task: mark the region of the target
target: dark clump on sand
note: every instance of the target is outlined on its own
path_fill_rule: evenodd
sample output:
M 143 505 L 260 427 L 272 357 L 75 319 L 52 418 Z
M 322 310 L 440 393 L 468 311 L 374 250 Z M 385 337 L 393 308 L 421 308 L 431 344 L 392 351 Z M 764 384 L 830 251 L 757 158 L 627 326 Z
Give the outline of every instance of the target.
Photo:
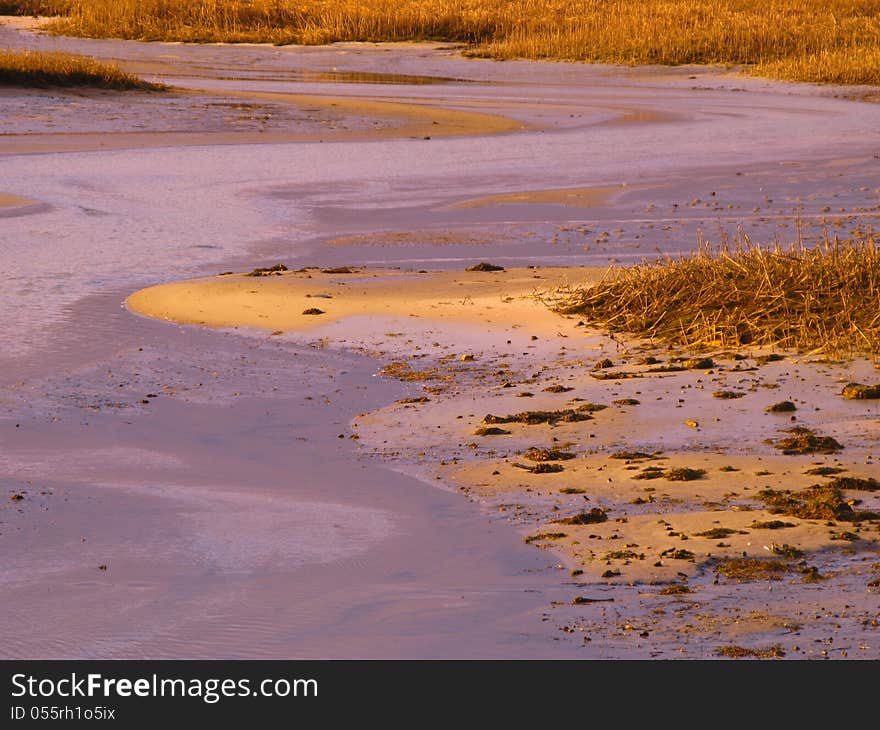
M 555 449 L 548 449 L 536 447 L 532 447 L 523 453 L 523 457 L 532 461 L 540 462 L 564 460 L 574 459 L 576 455 L 572 452 L 568 452 Z
M 485 262 L 480 263 L 475 265 L 467 268 L 466 271 L 471 272 L 492 272 L 505 271 L 504 267 Z
M 816 453 L 834 454 L 845 448 L 832 437 L 820 435 L 808 428 L 799 426 L 785 431 L 790 435 L 775 442 L 770 442 L 776 448 L 786 455 L 796 455 Z
M 677 468 L 672 468 L 664 471 L 663 476 L 670 481 L 691 481 L 705 477 L 706 471 L 702 469 L 697 469 L 686 467 L 679 467 Z
M 841 490 L 837 486 L 827 485 L 815 485 L 799 491 L 766 489 L 759 492 L 756 497 L 764 502 L 768 510 L 772 513 L 796 517 L 802 519 L 850 521 L 851 522 L 866 519 L 875 519 L 879 516 L 874 512 L 855 511 L 845 498 Z
M 551 424 L 558 422 L 573 422 L 591 420 L 590 411 L 597 408 L 591 404 L 573 409 L 563 409 L 555 411 L 527 411 L 505 416 L 498 416 L 489 414 L 484 417 L 483 422 L 487 424 L 494 424 L 517 423 L 528 425 L 534 425 L 546 423 Z
M 791 562 L 781 559 L 734 558 L 720 562 L 716 566 L 716 573 L 734 581 L 743 582 L 757 580 L 778 580 L 786 573 L 792 573 L 795 569 Z
M 560 385 L 554 385 L 543 388 L 543 392 L 556 393 L 561 393 L 570 392 L 573 388 Z
M 765 409 L 768 412 L 773 413 L 792 412 L 797 410 L 796 405 L 790 401 L 786 400 L 773 404 Z
M 524 470 L 534 474 L 557 473 L 563 471 L 564 467 L 560 464 L 548 462 L 540 462 L 533 465 L 514 463 L 513 466 Z
M 771 529 L 771 530 L 787 528 L 796 526 L 794 523 L 786 522 L 780 520 L 760 521 L 755 520 L 748 526 L 752 529 Z
M 784 648 L 781 645 L 777 644 L 767 648 L 757 649 L 747 648 L 735 645 L 728 645 L 720 647 L 716 650 L 717 655 L 729 658 L 759 658 L 763 659 L 776 658 L 781 658 L 785 656 Z
M 569 517 L 554 521 L 560 524 L 579 525 L 584 525 L 601 523 L 607 521 L 608 517 L 606 512 L 600 508 L 593 508 L 587 512 L 582 512 Z
M 702 532 L 694 533 L 694 537 L 701 537 L 713 539 L 721 539 L 734 534 L 749 534 L 745 531 L 722 527 L 716 527 Z
M 840 489 L 845 489 L 861 491 L 875 491 L 880 490 L 880 481 L 872 477 L 866 478 L 843 476 L 833 477 L 828 483 L 827 486 Z
M 567 536 L 566 533 L 560 532 L 545 532 L 530 536 L 524 537 L 524 542 L 528 544 L 539 541 L 552 540 L 563 538 Z
M 270 267 L 260 268 L 255 268 L 249 273 L 245 274 L 245 276 L 254 277 L 258 277 L 276 275 L 281 275 L 281 273 L 286 271 L 289 269 L 283 264 L 279 263 Z
M 849 383 L 843 389 L 841 395 L 846 399 L 880 399 L 880 384 L 874 385 L 867 385 L 856 383 Z
M 507 430 L 497 427 L 479 427 L 474 431 L 474 435 L 481 436 L 509 435 L 511 432 Z

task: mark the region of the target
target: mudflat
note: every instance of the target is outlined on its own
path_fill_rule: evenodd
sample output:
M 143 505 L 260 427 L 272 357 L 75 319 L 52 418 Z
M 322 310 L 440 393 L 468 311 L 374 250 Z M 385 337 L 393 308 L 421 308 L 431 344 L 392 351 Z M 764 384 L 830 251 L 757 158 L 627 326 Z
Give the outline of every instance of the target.
M 9 657 L 703 657 L 735 654 L 877 658 L 875 595 L 878 561 L 876 512 L 877 401 L 842 398 L 847 382 L 877 382 L 873 363 L 753 348 L 707 351 L 701 367 L 684 367 L 693 354 L 607 335 L 549 310 L 542 294 L 599 280 L 610 267 L 693 250 L 701 239 L 744 234 L 758 240 L 850 235 L 873 224 L 880 210 L 875 160 L 880 109 L 837 88 L 768 82 L 707 68 L 646 69 L 466 59 L 442 44 L 337 44 L 321 47 L 154 44 L 52 37 L 4 25 L 3 44 L 87 53 L 175 88 L 163 94 L 4 89 L 3 184 L 0 243 L 8 275 L 0 284 L 4 351 L 0 356 L 0 479 L 8 497 L 0 513 L 5 611 L 0 636 Z M 796 426 L 836 440 L 840 450 L 789 455 L 777 447 Z M 829 494 L 835 519 L 811 516 L 810 496 Z M 484 261 L 500 270 L 464 271 Z M 766 412 L 786 400 L 796 411 Z

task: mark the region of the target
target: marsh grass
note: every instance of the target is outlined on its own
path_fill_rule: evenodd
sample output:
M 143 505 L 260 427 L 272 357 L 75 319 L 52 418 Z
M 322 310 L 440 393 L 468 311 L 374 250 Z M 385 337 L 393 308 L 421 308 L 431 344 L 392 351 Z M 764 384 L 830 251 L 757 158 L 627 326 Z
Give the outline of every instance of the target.
M 93 59 L 66 53 L 27 51 L 12 51 L 0 49 L 0 85 L 9 85 L 29 87 L 92 87 L 117 90 L 163 90 L 165 86 L 148 82 L 121 70 L 116 66 Z
M 585 317 L 592 326 L 687 348 L 776 346 L 837 357 L 864 354 L 880 356 L 880 316 L 876 310 L 880 295 L 880 253 L 873 232 L 857 239 L 844 242 L 825 240 L 815 248 L 807 248 L 801 243 L 761 247 L 744 238 L 715 247 L 703 245 L 698 252 L 679 258 L 665 258 L 626 268 L 614 268 L 596 285 L 558 290 L 541 298 L 557 312 Z
M 116 37 L 146 40 L 256 42 L 317 44 L 338 41 L 390 41 L 435 40 L 465 43 L 471 55 L 500 59 L 554 59 L 631 64 L 726 64 L 747 66 L 750 72 L 781 79 L 867 84 L 880 84 L 880 0 L 665 0 L 309 0 L 2 0 L 8 12 L 20 5 L 23 13 L 37 5 L 67 15 L 53 26 L 57 32 L 90 37 Z

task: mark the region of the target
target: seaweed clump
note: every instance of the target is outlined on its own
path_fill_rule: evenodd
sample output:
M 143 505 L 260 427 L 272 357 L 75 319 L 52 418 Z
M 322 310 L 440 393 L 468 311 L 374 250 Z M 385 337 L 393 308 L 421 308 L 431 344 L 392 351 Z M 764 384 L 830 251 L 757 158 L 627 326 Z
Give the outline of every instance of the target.
M 690 481 L 699 479 L 705 476 L 706 471 L 702 469 L 697 469 L 686 467 L 678 467 L 665 470 L 663 473 L 664 478 L 670 481 Z
M 771 513 L 796 517 L 800 519 L 854 521 L 859 518 L 866 518 L 870 513 L 856 513 L 844 498 L 840 489 L 829 485 L 814 485 L 798 492 L 787 490 L 766 489 L 759 492 L 756 497 L 764 502 Z
M 842 490 L 869 491 L 875 491 L 880 490 L 880 481 L 872 477 L 866 478 L 843 476 L 838 476 L 830 480 L 826 486 L 837 488 Z
M 574 459 L 576 455 L 572 452 L 563 451 L 554 449 L 545 449 L 536 447 L 532 447 L 523 453 L 523 457 L 529 460 L 539 462 L 566 460 Z
M 808 428 L 799 426 L 787 430 L 788 436 L 771 443 L 785 455 L 799 455 L 815 453 L 831 454 L 836 453 L 845 448 L 832 437 L 820 435 Z
M 577 525 L 584 525 L 602 523 L 607 521 L 608 517 L 606 512 L 600 508 L 593 508 L 586 512 L 581 512 L 575 515 L 555 521 L 560 524 Z
M 279 263 L 270 267 L 256 268 L 244 275 L 250 277 L 259 277 L 277 275 L 281 275 L 281 273 L 289 269 L 283 264 Z
M 723 527 L 718 527 L 693 534 L 696 537 L 700 537 L 714 539 L 721 539 L 736 534 L 748 534 L 747 531 L 739 530 Z
M 796 405 L 792 401 L 784 400 L 771 405 L 766 408 L 766 412 L 772 413 L 793 412 L 797 410 Z
M 753 529 L 769 529 L 771 530 L 787 528 L 796 526 L 794 523 L 786 522 L 780 520 L 760 521 L 755 520 L 748 526 Z
M 760 658 L 764 659 L 777 658 L 781 658 L 785 656 L 784 648 L 781 645 L 777 644 L 770 647 L 762 649 L 755 649 L 743 647 L 736 645 L 728 645 L 719 647 L 716 651 L 717 655 L 729 658 Z
M 546 423 L 552 425 L 558 422 L 577 422 L 591 419 L 590 411 L 597 409 L 593 403 L 573 409 L 564 409 L 553 411 L 526 411 L 510 415 L 500 416 L 489 414 L 484 417 L 483 424 L 495 424 L 518 423 L 528 425 L 536 425 Z
M 717 564 L 715 572 L 731 580 L 742 582 L 757 580 L 780 580 L 782 575 L 793 571 L 794 567 L 791 562 L 781 559 L 733 558 Z
M 567 536 L 566 533 L 560 532 L 543 532 L 535 535 L 524 537 L 524 543 L 529 544 L 540 541 L 554 540 L 563 538 Z
M 482 262 L 467 268 L 466 271 L 471 272 L 496 272 L 505 270 L 503 266 L 493 264 L 485 262 Z
M 880 384 L 874 385 L 866 385 L 858 383 L 849 383 L 843 389 L 841 395 L 846 399 L 880 399 Z
M 497 427 L 479 427 L 474 431 L 474 435 L 480 436 L 484 436 L 507 435 L 511 433 L 510 431 Z

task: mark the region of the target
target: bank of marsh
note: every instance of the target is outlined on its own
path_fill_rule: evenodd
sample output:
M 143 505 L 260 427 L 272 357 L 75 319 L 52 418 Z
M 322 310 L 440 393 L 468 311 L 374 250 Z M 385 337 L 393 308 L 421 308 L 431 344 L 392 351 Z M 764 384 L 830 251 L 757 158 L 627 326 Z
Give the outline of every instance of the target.
M 770 3 L 753 0 L 456 0 L 319 0 L 306 4 L 290 0 L 180 0 L 174 3 L 163 0 L 1 0 L 0 6 L 8 12 L 55 12 L 64 15 L 52 28 L 58 32 L 89 37 L 114 37 L 148 40 L 209 42 L 220 41 L 318 44 L 339 41 L 391 41 L 434 40 L 464 43 L 470 54 L 498 59 L 557 59 L 628 64 L 740 64 L 761 75 L 790 80 L 855 84 L 880 84 L 880 0 L 780 0 Z

